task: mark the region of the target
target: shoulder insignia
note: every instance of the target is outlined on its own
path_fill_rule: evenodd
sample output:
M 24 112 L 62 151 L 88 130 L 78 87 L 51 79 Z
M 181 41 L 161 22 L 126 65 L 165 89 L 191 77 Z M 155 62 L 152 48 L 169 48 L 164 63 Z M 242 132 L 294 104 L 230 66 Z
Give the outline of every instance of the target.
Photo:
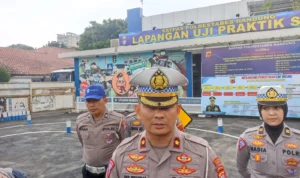
M 135 118 L 136 118 L 136 113 L 134 112 L 126 116 L 126 119 Z
M 290 128 L 286 127 L 287 128 L 284 128 L 285 135 L 290 136 L 291 134 Z
M 76 123 L 78 126 L 81 122 L 82 124 L 82 120 L 83 121 L 87 119 L 88 119 L 89 113 L 82 113 L 84 114 L 80 114 L 77 118 Z
M 137 134 L 131 137 L 126 138 L 120 143 L 118 147 L 121 147 L 126 145 L 132 142 L 136 139 L 138 138 L 139 134 Z
M 116 116 L 120 118 L 124 118 L 126 117 L 122 114 L 114 111 L 109 111 L 109 115 Z
M 260 134 L 264 134 L 264 127 L 262 126 L 260 126 L 258 130 L 259 135 Z
M 240 151 L 245 147 L 247 146 L 245 141 L 243 141 L 245 140 L 240 137 L 238 141 L 238 151 Z
M 80 114 L 77 118 L 77 120 L 80 120 L 88 117 L 89 113 L 82 113 L 84 114 Z
M 299 130 L 292 128 L 291 129 L 292 133 L 295 133 L 299 135 L 300 137 L 300 130 Z
M 202 138 L 188 134 L 185 134 L 185 139 L 191 141 L 202 145 L 206 147 L 208 147 L 208 142 Z
M 257 126 L 255 127 L 254 127 L 246 129 L 244 133 L 254 132 L 255 131 L 256 132 L 259 128 L 261 126 Z

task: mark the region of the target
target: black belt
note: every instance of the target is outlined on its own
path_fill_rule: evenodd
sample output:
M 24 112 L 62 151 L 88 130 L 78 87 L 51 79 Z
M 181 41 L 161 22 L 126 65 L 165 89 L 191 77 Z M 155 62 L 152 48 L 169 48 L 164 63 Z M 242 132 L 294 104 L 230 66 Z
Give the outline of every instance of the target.
M 107 166 L 103 166 L 97 167 L 91 166 L 86 164 L 85 167 L 86 165 L 86 170 L 90 172 L 90 173 L 97 174 L 101 174 L 106 172 Z

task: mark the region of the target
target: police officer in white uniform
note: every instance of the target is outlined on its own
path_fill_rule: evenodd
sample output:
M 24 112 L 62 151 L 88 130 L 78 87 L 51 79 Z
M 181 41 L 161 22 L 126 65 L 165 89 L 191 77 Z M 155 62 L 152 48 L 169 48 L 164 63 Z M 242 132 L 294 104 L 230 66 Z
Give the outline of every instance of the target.
M 242 176 L 244 178 L 299 178 L 300 164 L 299 166 L 300 158 L 300 131 L 292 128 L 285 124 L 284 121 L 287 115 L 288 109 L 287 100 L 288 100 L 286 92 L 281 86 L 265 86 L 260 88 L 257 95 L 258 109 L 261 117 L 264 121 L 262 125 L 252 128 L 246 130 L 240 137 L 237 144 L 237 167 L 238 171 Z

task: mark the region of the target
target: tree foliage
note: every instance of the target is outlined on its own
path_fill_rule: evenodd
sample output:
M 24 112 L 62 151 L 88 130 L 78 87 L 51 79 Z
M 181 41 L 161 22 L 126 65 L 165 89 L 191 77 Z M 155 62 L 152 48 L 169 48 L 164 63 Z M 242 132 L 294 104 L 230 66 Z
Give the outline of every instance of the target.
M 120 33 L 126 33 L 127 31 L 127 24 L 125 20 L 121 19 L 110 19 L 106 20 L 102 20 L 104 21 L 102 23 L 98 23 L 95 21 L 91 21 L 89 27 L 86 27 L 84 33 L 80 36 L 79 47 L 80 50 L 97 49 L 110 47 L 110 40 L 113 39 L 118 38 Z
M 21 49 L 26 50 L 34 50 L 34 48 L 30 46 L 22 44 L 13 44 L 7 47 L 10 48 Z
M 11 77 L 11 76 L 9 72 L 6 68 L 2 67 L 0 67 L 0 82 L 9 82 Z
M 292 5 L 293 10 L 300 10 L 300 0 L 293 0 Z
M 268 15 L 269 13 L 269 11 L 272 6 L 273 5 L 271 1 L 267 2 L 262 6 L 262 9 L 267 11 Z

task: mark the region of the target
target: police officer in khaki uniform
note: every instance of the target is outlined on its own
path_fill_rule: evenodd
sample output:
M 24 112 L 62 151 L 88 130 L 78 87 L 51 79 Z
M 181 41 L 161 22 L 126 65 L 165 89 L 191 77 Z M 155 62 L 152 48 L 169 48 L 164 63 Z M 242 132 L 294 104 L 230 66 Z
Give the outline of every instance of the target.
M 137 117 L 136 113 L 134 112 L 126 116 L 125 122 L 124 120 L 122 124 L 122 125 L 124 129 L 124 136 L 125 138 L 133 136 L 136 134 L 141 132 L 144 131 L 144 128 L 141 122 Z
M 83 114 L 78 117 L 76 124 L 76 130 L 80 141 L 83 147 L 83 160 L 85 164 L 83 167 L 82 172 L 83 178 L 104 178 L 108 162 L 111 157 L 114 150 L 120 143 L 123 138 L 123 131 L 121 127 L 121 123 L 126 117 L 121 114 L 117 113 L 113 111 L 108 111 L 105 105 L 108 101 L 105 95 L 105 92 L 102 86 L 98 84 L 89 86 L 86 90 L 85 95 L 86 105 L 89 112 Z
M 300 158 L 300 131 L 287 126 L 284 122 L 288 111 L 286 91 L 280 86 L 265 86 L 260 88 L 257 97 L 259 113 L 264 122 L 262 125 L 248 129 L 240 136 L 237 146 L 237 168 L 239 173 L 245 178 L 299 178 L 300 164 L 299 166 Z M 248 162 L 250 166 L 248 169 Z
M 188 177 L 209 178 L 225 178 L 226 176 L 224 167 L 221 161 L 217 156 L 206 140 L 180 131 L 175 126 L 181 107 L 178 103 L 178 86 L 186 85 L 188 81 L 183 75 L 174 69 L 162 67 L 155 67 L 139 72 L 131 77 L 130 83 L 134 85 L 138 85 L 138 94 L 139 104 L 135 105 L 135 111 L 145 127 L 145 131 L 134 136 L 126 139 L 122 142 L 114 152 L 112 158 L 109 163 L 108 169 L 106 174 L 106 178 L 184 178 Z
M 125 123 L 122 123 L 122 124 L 124 128 L 124 138 L 130 137 L 136 135 L 138 133 L 142 133 L 140 132 L 144 131 L 144 127 L 140 120 L 137 117 L 136 113 L 134 112 L 128 115 L 127 114 L 125 121 L 122 121 Z M 178 119 L 176 122 L 176 126 L 180 131 L 184 132 L 184 126 L 180 120 Z

